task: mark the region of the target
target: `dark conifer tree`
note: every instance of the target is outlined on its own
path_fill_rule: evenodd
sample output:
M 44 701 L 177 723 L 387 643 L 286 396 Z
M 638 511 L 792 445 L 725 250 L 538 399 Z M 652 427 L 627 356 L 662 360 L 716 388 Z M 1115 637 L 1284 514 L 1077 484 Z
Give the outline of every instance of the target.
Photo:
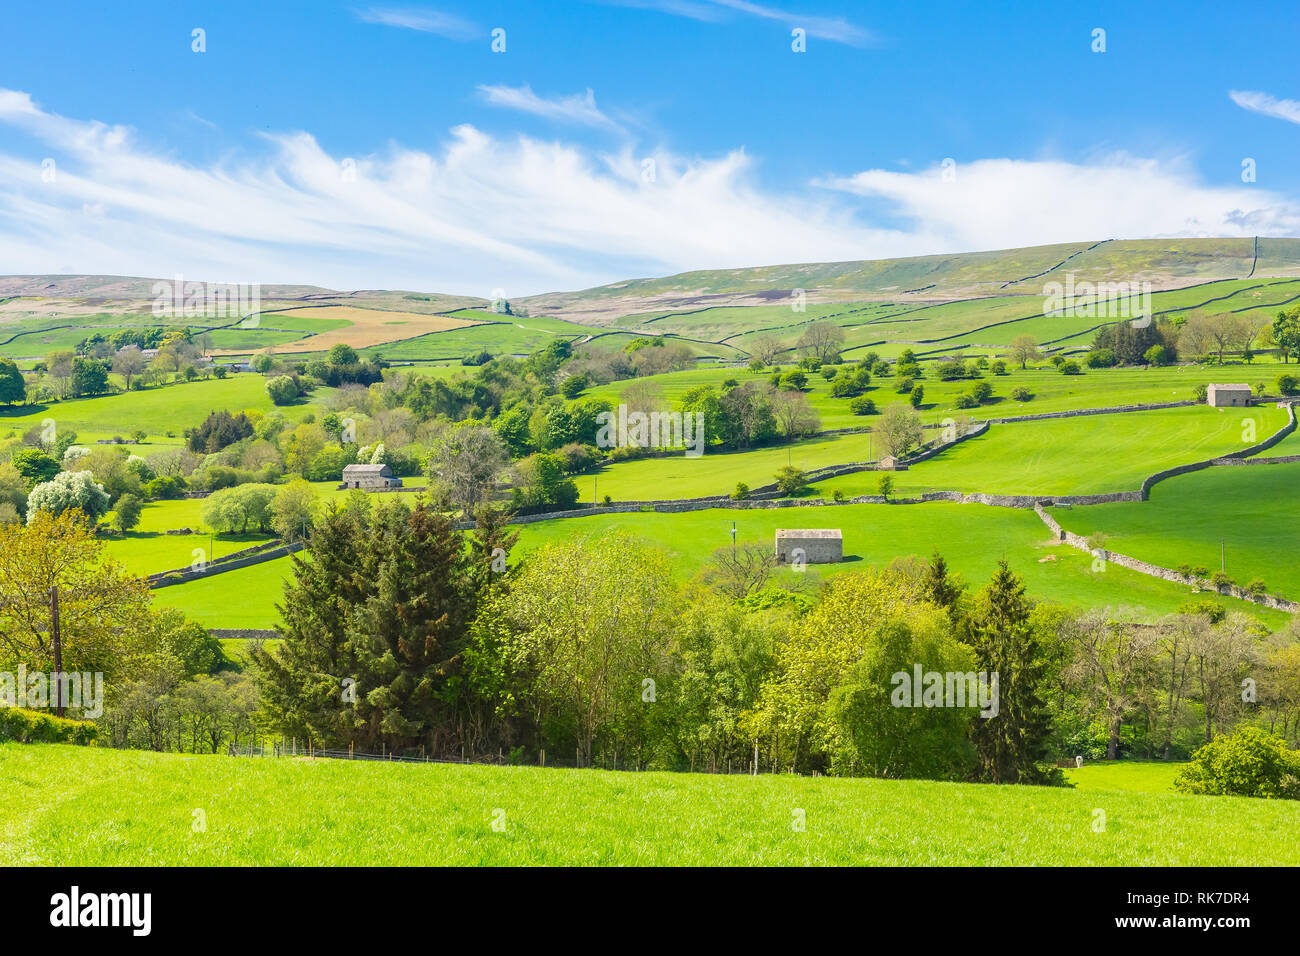
M 979 594 L 968 623 L 968 642 L 976 653 L 977 670 L 998 675 L 998 708 L 994 717 L 975 717 L 973 734 L 979 761 L 981 780 L 994 783 L 1055 783 L 1061 774 L 1047 766 L 1051 716 L 1043 698 L 1049 664 L 1029 619 L 1034 605 L 1026 595 L 1023 580 L 1002 560 L 988 585 Z

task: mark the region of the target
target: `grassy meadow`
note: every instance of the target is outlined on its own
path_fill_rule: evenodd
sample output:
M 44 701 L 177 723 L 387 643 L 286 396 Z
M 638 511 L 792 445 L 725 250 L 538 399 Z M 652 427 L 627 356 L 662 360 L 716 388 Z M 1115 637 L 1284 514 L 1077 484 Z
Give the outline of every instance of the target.
M 1256 578 L 1263 580 L 1271 592 L 1295 600 L 1300 599 L 1300 565 L 1283 557 L 1292 553 L 1300 539 L 1300 463 L 1290 464 L 1215 467 L 1173 478 L 1155 485 L 1147 502 L 1050 509 L 1064 528 L 1082 535 L 1104 532 L 1109 549 L 1174 569 L 1184 564 L 1218 571 L 1224 558 L 1227 573 L 1243 586 Z
M 1003 494 L 1086 494 L 1137 490 L 1146 476 L 1170 467 L 1216 457 L 1239 450 L 1279 430 L 1287 421 L 1285 411 L 1266 404 L 1247 409 L 1216 409 L 1202 406 L 992 425 L 988 431 L 894 475 L 896 493 L 902 495 L 941 490 Z M 849 496 L 877 493 L 879 472 L 861 472 L 816 483 L 813 488 L 825 497 L 838 490 Z
M 185 429 L 199 425 L 210 412 L 225 409 L 235 412 L 253 408 L 266 412 L 277 410 L 292 422 L 313 410 L 313 404 L 333 390 L 326 388 L 318 389 L 309 399 L 276 409 L 266 391 L 266 380 L 262 375 L 243 373 L 216 379 L 177 383 L 137 391 L 50 403 L 46 405 L 0 407 L 0 437 L 11 431 L 21 432 L 42 426 L 45 419 L 53 419 L 57 428 L 75 430 L 80 442 L 129 435 L 137 429 L 145 431 L 151 444 L 178 444 Z M 138 452 L 147 453 L 150 449 L 142 445 Z
M 1079 770 L 1079 789 L 772 775 L 711 775 L 271 758 L 196 756 L 51 745 L 4 744 L 0 746 L 0 865 L 159 865 L 1164 865 L 1300 865 L 1300 845 L 1276 837 L 1300 827 L 1300 806 L 1291 801 L 1179 795 L 1156 790 L 1163 773 L 1144 781 L 1118 767 Z M 1093 830 L 1099 811 L 1105 812 L 1104 831 Z
M 733 520 L 739 543 L 758 542 L 770 548 L 777 527 L 835 527 L 843 529 L 846 560 L 840 564 L 814 567 L 804 578 L 785 568 L 778 573 L 783 584 L 810 583 L 813 579 L 890 563 L 896 556 L 912 554 L 927 558 L 937 549 L 972 586 L 982 586 L 1004 556 L 1024 578 L 1031 596 L 1082 607 L 1128 607 L 1154 618 L 1172 612 L 1193 596 L 1191 589 L 1109 564 L 1104 572 L 1093 571 L 1090 556 L 1055 541 L 1032 511 L 940 502 L 921 505 L 843 505 L 811 510 L 711 510 L 673 514 L 648 512 L 561 519 L 522 525 L 514 557 L 523 559 L 540 545 L 621 528 L 665 550 L 675 574 L 684 581 L 696 576 L 712 559 L 713 550 L 730 546 Z M 269 628 L 279 620 L 274 605 L 281 599 L 283 579 L 292 572 L 289 559 L 280 559 L 157 591 L 157 603 L 179 607 L 207 626 Z M 1217 598 L 1230 607 L 1253 615 L 1275 627 L 1283 626 L 1289 616 L 1228 598 Z M 230 594 L 239 594 L 239 602 L 231 603 Z

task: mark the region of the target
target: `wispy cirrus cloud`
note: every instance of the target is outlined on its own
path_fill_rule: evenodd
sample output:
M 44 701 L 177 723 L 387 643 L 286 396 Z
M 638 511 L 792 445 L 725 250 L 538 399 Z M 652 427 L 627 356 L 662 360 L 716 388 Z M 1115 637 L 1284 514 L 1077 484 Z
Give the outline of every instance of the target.
M 705 22 L 717 23 L 726 21 L 730 14 L 739 14 L 756 18 L 780 22 L 790 28 L 803 28 L 809 36 L 857 47 L 868 47 L 878 42 L 876 35 L 842 17 L 799 13 L 745 0 L 610 0 L 617 5 L 652 10 Z
M 1235 104 L 1247 110 L 1294 123 L 1300 124 L 1300 101 L 1276 98 L 1264 92 L 1232 90 L 1229 95 Z
M 456 40 L 467 40 L 476 36 L 477 30 L 473 24 L 453 14 L 426 8 L 371 7 L 354 12 L 364 22 L 429 33 Z
M 520 111 L 559 122 L 617 130 L 622 130 L 622 126 L 600 110 L 596 103 L 593 90 L 588 88 L 584 94 L 574 94 L 567 96 L 545 97 L 537 95 L 528 84 L 517 87 L 502 85 L 479 85 L 478 90 L 485 101 L 491 105 Z

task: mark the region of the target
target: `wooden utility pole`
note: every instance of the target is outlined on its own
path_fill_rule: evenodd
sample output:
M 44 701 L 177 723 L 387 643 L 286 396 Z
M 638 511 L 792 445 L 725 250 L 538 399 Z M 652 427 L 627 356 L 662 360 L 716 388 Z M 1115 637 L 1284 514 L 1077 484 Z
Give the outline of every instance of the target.
M 55 584 L 50 590 L 51 628 L 50 632 L 54 662 L 54 680 L 52 690 L 55 698 L 56 714 L 60 717 L 64 717 L 64 704 L 62 655 L 59 600 L 58 588 Z

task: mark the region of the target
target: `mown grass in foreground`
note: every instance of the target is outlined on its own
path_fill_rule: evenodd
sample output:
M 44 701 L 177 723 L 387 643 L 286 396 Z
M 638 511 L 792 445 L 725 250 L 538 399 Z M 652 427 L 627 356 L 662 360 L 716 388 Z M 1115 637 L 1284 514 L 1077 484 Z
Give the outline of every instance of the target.
M 1300 846 L 1287 837 L 1300 825 L 1300 805 L 1285 801 L 902 781 L 794 777 L 785 775 L 731 776 L 265 758 L 195 757 L 67 746 L 0 745 L 0 864 L 99 865 L 657 864 L 680 865 L 1211 865 L 1300 863 Z M 1093 832 L 1098 809 L 1105 812 L 1105 831 Z M 195 832 L 201 810 L 206 829 Z M 805 830 L 794 829 L 802 810 Z

